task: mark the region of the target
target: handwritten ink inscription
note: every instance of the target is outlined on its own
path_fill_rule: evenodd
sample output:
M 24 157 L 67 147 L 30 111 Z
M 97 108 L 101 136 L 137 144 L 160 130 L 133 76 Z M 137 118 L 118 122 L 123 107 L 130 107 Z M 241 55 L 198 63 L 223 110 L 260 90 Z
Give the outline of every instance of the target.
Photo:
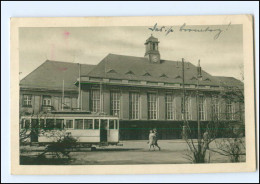
M 212 28 L 209 26 L 208 26 L 205 28 L 198 28 L 200 29 L 193 28 L 189 28 L 185 23 L 181 26 L 180 27 L 177 31 L 182 32 L 201 32 L 199 33 L 211 32 L 215 33 L 213 39 L 214 37 L 214 40 L 218 39 L 223 32 L 228 30 L 230 28 L 231 22 L 230 22 L 225 29 L 217 28 Z M 173 26 L 158 26 L 158 25 L 156 22 L 155 25 L 153 27 L 147 28 L 150 30 L 156 32 L 165 32 L 165 35 L 169 35 L 167 34 L 174 32 Z
M 162 26 L 160 27 L 157 26 L 157 22 L 152 28 L 147 28 L 151 30 L 151 31 L 160 32 L 165 32 L 166 36 L 167 35 L 171 32 L 174 32 L 173 28 L 171 27 Z

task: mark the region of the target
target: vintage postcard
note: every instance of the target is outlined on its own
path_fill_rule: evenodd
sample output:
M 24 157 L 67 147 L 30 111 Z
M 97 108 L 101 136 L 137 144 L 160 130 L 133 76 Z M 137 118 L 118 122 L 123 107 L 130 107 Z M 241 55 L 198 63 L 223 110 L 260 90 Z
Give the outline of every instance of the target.
M 232 172 L 246 172 L 255 171 L 256 165 L 254 74 L 253 17 L 249 15 L 222 15 L 216 16 L 113 17 L 41 18 L 11 18 L 11 24 L 11 170 L 12 174 L 154 174 Z

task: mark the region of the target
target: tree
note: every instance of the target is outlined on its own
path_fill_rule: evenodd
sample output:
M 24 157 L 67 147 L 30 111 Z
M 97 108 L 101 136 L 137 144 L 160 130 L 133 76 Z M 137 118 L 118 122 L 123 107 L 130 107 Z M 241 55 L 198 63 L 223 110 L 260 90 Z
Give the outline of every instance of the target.
M 42 157 L 45 156 L 46 153 L 51 153 L 53 157 L 54 156 L 58 158 L 61 158 L 65 156 L 65 157 L 70 158 L 69 154 L 71 149 L 77 145 L 77 139 L 73 138 L 70 133 L 67 133 L 67 132 L 63 130 L 63 131 L 56 130 L 52 130 L 47 133 L 45 133 L 46 136 L 52 138 L 53 138 L 54 136 L 55 140 L 47 145 L 43 153 L 38 156 Z
M 202 129 L 198 126 L 197 128 L 191 128 L 188 121 L 186 121 L 186 129 L 184 138 L 187 144 L 189 149 L 185 156 L 194 163 L 201 163 L 210 162 L 210 150 L 225 156 L 229 156 L 231 162 L 239 161 L 240 157 L 245 154 L 245 142 L 243 137 L 244 135 L 244 121 L 243 112 L 244 114 L 243 105 L 244 101 L 243 88 L 242 86 L 232 86 L 222 85 L 222 91 L 216 95 L 220 98 L 234 102 L 239 102 L 239 110 L 233 113 L 240 116 L 238 121 L 240 122 L 236 122 L 234 127 L 229 121 L 222 122 L 227 116 L 227 114 L 218 112 L 216 116 L 216 109 L 212 102 L 211 111 L 211 117 L 210 121 L 206 125 L 204 135 L 202 136 L 199 130 L 197 136 L 195 140 L 193 138 L 196 134 L 194 130 Z M 216 141 L 217 149 L 209 149 L 209 144 L 214 141 L 215 143 Z M 206 159 L 207 150 L 209 150 L 209 158 Z M 222 139 L 215 139 L 219 137 Z
M 210 153 L 207 161 L 206 156 L 207 150 L 209 150 L 209 144 L 213 141 L 215 140 L 219 130 L 219 125 L 218 121 L 210 121 L 206 126 L 205 131 L 203 135 L 203 139 L 199 140 L 198 138 L 194 140 L 193 137 L 194 134 L 188 123 L 187 124 L 186 136 L 183 137 L 185 137 L 185 141 L 187 144 L 189 149 L 187 153 L 185 154 L 187 159 L 191 161 L 193 163 L 201 163 L 210 162 Z
M 216 147 L 216 149 L 210 149 L 210 150 L 219 154 L 225 156 L 229 157 L 230 162 L 239 162 L 242 160 L 242 156 L 245 156 L 246 154 L 246 149 L 244 135 L 243 137 L 244 131 L 244 127 L 242 127 L 235 130 L 230 131 L 230 136 L 231 137 L 218 140 L 215 141 Z

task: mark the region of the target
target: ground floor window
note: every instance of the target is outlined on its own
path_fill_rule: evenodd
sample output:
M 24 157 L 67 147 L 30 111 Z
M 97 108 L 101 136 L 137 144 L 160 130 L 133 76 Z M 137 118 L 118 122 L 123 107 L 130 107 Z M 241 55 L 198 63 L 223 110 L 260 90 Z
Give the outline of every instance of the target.
M 167 94 L 165 99 L 166 105 L 166 119 L 171 120 L 175 120 L 176 118 L 176 108 L 175 99 L 172 94 Z
M 214 120 L 218 120 L 220 115 L 220 112 L 219 99 L 217 96 L 213 96 L 212 101 L 212 116 Z
M 140 111 L 139 102 L 140 104 L 139 99 L 139 93 L 138 93 L 132 92 L 134 93 L 130 93 L 130 101 L 129 99 L 130 103 L 130 119 L 139 119 L 139 109 Z
M 226 105 L 226 119 L 229 120 L 234 120 L 234 102 L 233 104 L 231 100 L 227 100 Z
M 200 96 L 198 97 L 199 103 L 198 102 L 199 106 L 199 119 L 202 120 L 206 120 L 206 98 L 202 96 Z
M 95 112 L 100 112 L 101 108 L 101 103 L 100 105 L 101 101 L 101 94 L 100 90 L 92 90 L 91 93 L 91 103 L 92 111 Z
M 181 103 L 181 107 L 182 119 L 184 119 L 184 113 L 186 116 L 186 120 L 191 120 L 191 98 L 190 96 L 186 96 L 184 100 L 184 96 L 183 98 L 182 96 Z M 184 102 L 185 100 L 185 105 L 184 107 Z
M 120 92 L 111 92 L 111 114 L 115 116 L 119 116 L 120 112 Z

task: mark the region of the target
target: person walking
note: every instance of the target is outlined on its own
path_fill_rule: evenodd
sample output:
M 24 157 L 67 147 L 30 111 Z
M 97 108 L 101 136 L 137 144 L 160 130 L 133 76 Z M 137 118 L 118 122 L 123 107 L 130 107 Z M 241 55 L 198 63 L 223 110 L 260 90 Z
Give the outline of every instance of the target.
M 154 137 L 154 146 L 156 146 L 159 150 L 160 152 L 161 149 L 158 144 L 158 133 L 156 128 L 154 129 L 153 130 L 155 136 Z
M 150 130 L 149 137 L 149 141 L 148 142 L 149 146 L 149 150 L 150 152 L 152 145 L 154 150 L 155 150 L 154 146 L 155 142 L 155 135 L 153 131 L 154 130 Z

